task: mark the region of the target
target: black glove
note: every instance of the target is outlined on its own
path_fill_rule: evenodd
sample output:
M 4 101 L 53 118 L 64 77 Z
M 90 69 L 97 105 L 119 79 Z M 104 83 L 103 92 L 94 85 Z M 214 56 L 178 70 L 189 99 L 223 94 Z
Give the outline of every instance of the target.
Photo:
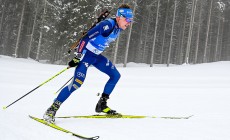
M 79 58 L 75 57 L 68 63 L 69 67 L 75 67 L 79 64 L 80 60 Z
M 70 48 L 68 51 L 68 54 L 70 54 L 72 50 Z

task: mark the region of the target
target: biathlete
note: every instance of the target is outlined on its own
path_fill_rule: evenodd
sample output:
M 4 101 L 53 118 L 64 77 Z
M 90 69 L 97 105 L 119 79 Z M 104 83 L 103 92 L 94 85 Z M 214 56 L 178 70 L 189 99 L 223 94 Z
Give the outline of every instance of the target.
M 46 111 L 43 117 L 47 122 L 54 123 L 55 121 L 55 115 L 57 111 L 60 107 L 62 103 L 66 101 L 66 100 L 76 89 L 80 88 L 84 81 L 87 73 L 87 69 L 92 65 L 102 72 L 106 74 L 110 77 L 105 85 L 104 90 L 96 106 L 95 111 L 99 113 L 103 112 L 104 113 L 113 115 L 118 113 L 114 110 L 107 106 L 107 101 L 110 95 L 115 87 L 121 76 L 116 68 L 111 61 L 101 54 L 109 45 L 109 44 L 117 39 L 121 31 L 125 30 L 130 25 L 133 20 L 133 13 L 129 5 L 123 3 L 118 9 L 116 14 L 116 18 L 109 18 L 99 22 L 96 26 L 89 30 L 86 34 L 81 40 L 77 48 L 76 52 L 76 56 L 68 63 L 69 67 L 76 67 L 74 74 L 74 77 L 71 83 L 67 86 L 63 88 L 53 103 Z

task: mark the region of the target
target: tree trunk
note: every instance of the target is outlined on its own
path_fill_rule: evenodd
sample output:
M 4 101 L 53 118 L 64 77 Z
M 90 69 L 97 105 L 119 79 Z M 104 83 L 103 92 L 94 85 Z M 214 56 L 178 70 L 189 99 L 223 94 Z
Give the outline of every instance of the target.
M 189 59 L 191 44 L 193 30 L 193 27 L 195 14 L 196 8 L 197 0 L 193 0 L 192 7 L 192 11 L 191 16 L 190 20 L 191 18 L 189 30 L 189 34 L 187 44 L 186 50 L 185 61 L 187 65 L 189 63 Z
M 3 6 L 1 18 L 0 27 L 0 37 L 1 35 L 1 31 L 3 22 L 3 18 L 5 13 L 5 4 L 6 0 L 5 0 Z
M 167 2 L 167 7 L 166 11 L 165 22 L 163 34 L 163 40 L 161 49 L 160 62 L 161 63 L 163 63 L 163 59 L 164 47 L 165 37 L 167 24 L 168 16 L 169 2 L 169 0 Z
M 32 31 L 30 39 L 28 51 L 27 56 L 28 59 L 30 56 L 31 49 L 32 45 L 34 32 L 37 18 L 38 9 L 39 1 L 37 1 L 35 7 L 36 7 L 35 16 L 33 24 Z
M 131 36 L 133 23 L 131 23 L 129 31 L 128 38 L 126 46 L 125 58 L 124 63 L 124 67 L 126 67 L 127 63 L 129 48 L 130 42 L 130 38 Z M 134 16 L 135 14 L 135 12 L 137 4 L 137 0 L 135 0 L 133 12 Z
M 171 31 L 171 35 L 169 49 L 168 55 L 167 66 L 168 67 L 170 62 L 171 56 L 171 51 L 173 39 L 173 33 L 175 21 L 175 17 L 177 4 L 177 0 L 175 0 L 174 5 L 174 10 L 173 19 Z
M 17 36 L 17 40 L 15 49 L 15 53 L 14 54 L 17 59 L 18 56 L 18 50 L 19 46 L 20 38 L 22 27 L 22 23 L 24 15 L 25 9 L 26 0 L 24 0 L 22 11 L 20 21 L 18 32 Z
M 46 0 L 44 0 L 44 6 L 42 18 L 42 21 L 40 33 L 38 46 L 36 56 L 36 61 L 39 61 L 40 52 L 41 46 L 41 44 L 43 33 L 44 19 L 46 11 Z
M 202 4 L 199 11 L 199 15 L 198 28 L 196 42 L 195 55 L 194 64 L 198 63 L 197 62 L 198 53 L 199 47 L 200 33 L 201 26 L 201 22 L 202 18 L 201 20 L 202 10 Z
M 182 64 L 184 62 L 183 59 L 183 53 L 184 43 L 185 31 L 186 25 L 187 13 L 187 9 L 189 8 L 185 7 L 185 11 L 184 16 L 183 26 L 182 31 L 183 29 L 182 35 L 180 47 L 179 56 L 179 64 Z
M 5 48 L 3 44 L 3 39 L 2 30 L 3 22 L 3 18 L 5 14 L 5 4 L 6 0 L 5 0 L 3 4 L 2 12 L 1 17 L 0 21 L 1 19 L 0 26 L 0 48 L 3 48 L 0 50 L 0 54 L 4 54 L 5 50 L 4 52 Z
M 150 20 L 150 8 L 148 11 L 148 18 L 147 27 L 145 35 L 145 40 L 142 52 L 143 52 L 142 55 L 142 62 L 144 62 L 145 58 L 145 56 L 146 44 L 148 37 L 148 32 L 149 28 L 150 24 L 149 26 Z
M 151 58 L 150 67 L 154 66 L 153 65 L 154 53 L 156 40 L 157 36 L 156 37 L 157 33 L 158 21 L 159 14 L 159 10 L 160 0 L 158 0 L 157 7 L 156 19 L 154 32 L 154 36 L 152 49 Z
M 206 34 L 205 45 L 203 57 L 203 62 L 206 63 L 207 61 L 207 55 L 208 41 L 210 26 L 210 22 L 211 16 L 212 6 L 213 0 L 211 0 L 211 2 L 209 12 L 207 26 L 207 30 Z
M 224 29 L 224 25 L 225 21 L 224 16 L 222 20 L 222 24 L 221 31 L 222 29 L 221 33 L 221 37 L 219 38 L 221 38 L 220 45 L 219 44 L 220 48 L 219 51 L 219 55 L 218 59 L 221 60 L 221 55 L 222 57 L 221 53 L 222 54 L 223 43 Z
M 119 45 L 119 41 L 120 37 L 118 37 L 116 43 L 114 51 L 113 64 L 116 64 L 117 58 L 117 54 Z
M 141 55 L 143 44 L 143 38 L 142 40 L 143 36 L 144 26 L 144 22 L 142 22 L 141 31 L 139 38 L 139 41 L 137 55 L 137 60 L 138 62 L 142 62 Z
M 218 56 L 219 50 L 218 52 L 219 48 L 219 44 L 220 36 L 220 32 L 221 24 L 220 25 L 221 21 L 222 16 L 221 18 L 221 13 L 219 13 L 219 17 L 218 26 L 218 30 L 216 44 L 215 49 L 215 54 L 214 52 L 215 56 L 215 57 L 214 61 L 218 61 Z
M 116 41 L 116 45 L 115 46 L 113 60 L 113 64 L 116 64 L 117 60 L 117 56 L 119 44 L 120 36 L 119 36 Z M 125 0 L 123 0 L 123 3 L 125 3 Z M 96 2 L 97 2 L 97 1 L 96 0 Z

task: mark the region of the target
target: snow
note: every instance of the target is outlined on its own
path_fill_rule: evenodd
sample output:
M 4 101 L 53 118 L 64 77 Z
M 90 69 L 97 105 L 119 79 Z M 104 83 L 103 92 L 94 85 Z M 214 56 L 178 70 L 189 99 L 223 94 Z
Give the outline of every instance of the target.
M 181 120 L 163 119 L 157 118 L 153 119 L 149 118 L 143 119 L 57 119 L 56 123 L 62 127 L 82 135 L 89 136 L 100 136 L 100 140 L 151 140 L 155 139 L 160 140 L 225 140 L 230 138 L 230 114 L 229 110 L 230 104 L 230 61 L 220 62 L 192 65 L 175 65 L 168 67 L 161 65 L 154 65 L 152 68 L 145 64 L 141 64 L 129 63 L 126 68 L 121 67 L 117 67 L 122 76 L 108 103 L 110 107 L 124 114 L 141 115 L 166 116 L 184 116 L 195 115 L 187 120 Z M 53 94 L 71 77 L 75 69 L 70 69 L 36 90 L 8 108 L 0 111 L 0 134 L 2 140 L 48 140 L 52 139 L 61 140 L 74 140 L 79 139 L 72 136 L 48 127 L 32 120 L 27 115 L 32 115 L 38 117 L 42 117 L 44 112 L 51 104 L 53 100 L 57 95 Z M 0 98 L 0 103 L 1 107 L 6 106 L 22 96 L 65 68 L 65 66 L 45 64 L 42 64 L 32 60 L 0 56 L 0 87 L 1 91 Z M 96 94 L 102 91 L 105 83 L 108 77 L 93 67 L 90 67 L 84 84 L 79 90 L 74 92 L 71 96 L 61 107 L 56 116 L 88 115 L 95 114 L 94 109 L 99 98 Z
M 47 30 L 46 31 L 47 33 L 50 29 L 50 27 L 46 26 L 43 27 Z

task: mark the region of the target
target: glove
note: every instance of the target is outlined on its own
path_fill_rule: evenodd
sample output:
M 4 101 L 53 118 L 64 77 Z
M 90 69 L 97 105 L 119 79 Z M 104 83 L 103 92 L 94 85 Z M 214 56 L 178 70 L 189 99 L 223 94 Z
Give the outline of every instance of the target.
M 70 54 L 72 50 L 70 48 L 68 51 L 68 54 Z
M 78 66 L 78 65 L 80 61 L 80 59 L 76 57 L 75 57 L 68 63 L 69 67 L 74 67 Z
M 80 53 L 75 52 L 74 54 L 77 55 L 68 63 L 69 67 L 74 67 L 78 66 L 79 63 L 82 56 L 82 54 Z

